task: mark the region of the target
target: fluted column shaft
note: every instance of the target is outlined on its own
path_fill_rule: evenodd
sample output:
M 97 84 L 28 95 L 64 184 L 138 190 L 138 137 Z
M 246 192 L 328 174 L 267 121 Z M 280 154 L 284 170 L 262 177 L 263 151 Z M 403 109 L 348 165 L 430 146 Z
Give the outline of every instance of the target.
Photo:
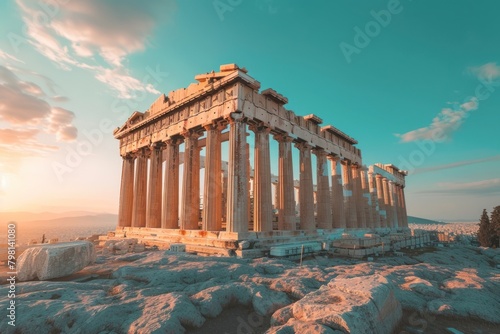
M 278 214 L 278 225 L 280 230 L 296 230 L 296 225 L 294 191 L 293 169 L 292 148 L 291 144 L 293 140 L 291 137 L 285 136 L 275 136 L 275 139 L 279 142 L 278 181 Z
M 128 227 L 132 226 L 132 215 L 134 192 L 134 158 L 131 156 L 124 156 L 122 164 L 122 172 L 120 194 L 119 213 L 118 222 L 118 226 L 123 227 Z
M 392 226 L 393 228 L 397 228 L 399 227 L 398 214 L 398 202 L 396 192 L 396 184 L 392 181 L 389 182 L 390 202 L 392 214 Z
M 186 131 L 183 135 L 185 139 L 184 165 L 183 178 L 183 198 L 181 204 L 180 228 L 185 230 L 192 229 L 198 229 L 199 201 L 199 162 L 200 158 L 199 153 L 198 142 L 199 134 L 191 131 Z
M 388 219 L 386 207 L 385 202 L 384 186 L 383 177 L 380 175 L 376 175 L 376 181 L 377 193 L 379 208 L 379 213 L 381 220 L 381 227 L 384 227 L 382 228 L 388 227 Z
M 369 187 L 370 194 L 371 198 L 371 207 L 372 215 L 373 227 L 376 228 L 380 228 L 381 226 L 380 210 L 378 202 L 377 189 L 376 180 L 376 176 L 372 173 L 368 173 Z
M 248 186 L 249 172 L 247 162 L 246 127 L 243 121 L 243 115 L 239 113 L 232 113 L 229 119 L 230 124 L 229 139 L 229 153 L 228 180 L 227 217 L 227 231 L 241 233 L 248 232 Z
M 362 200 L 363 210 L 366 222 L 366 227 L 370 228 L 374 228 L 374 223 L 372 215 L 372 203 L 368 179 L 368 171 L 366 167 L 363 167 L 360 174 L 361 178 Z
M 132 227 L 146 227 L 146 214 L 147 192 L 147 171 L 148 149 L 143 148 L 139 150 L 136 160 L 136 170 L 134 190 L 133 207 L 133 212 Z
M 346 228 L 357 228 L 357 218 L 356 201 L 353 182 L 352 177 L 352 171 L 351 164 L 345 159 L 342 163 L 342 176 L 343 181 L 345 205 L 346 221 Z
M 403 227 L 408 227 L 408 223 L 407 210 L 405 196 L 404 189 L 403 185 L 400 189 L 401 194 L 401 198 L 402 214 Z
M 272 195 L 271 174 L 270 157 L 269 138 L 270 128 L 260 125 L 250 127 L 255 133 L 254 160 L 254 186 L 253 190 L 254 206 L 254 231 L 272 231 Z
M 363 197 L 361 186 L 361 168 L 357 164 L 352 166 L 353 197 L 355 202 L 356 210 L 357 223 L 356 228 L 366 228 L 366 217 L 364 212 Z
M 150 165 L 149 177 L 148 196 L 146 219 L 146 227 L 151 228 L 161 228 L 162 196 L 162 154 L 163 144 L 159 143 L 156 143 L 151 146 Z
M 342 172 L 339 157 L 335 156 L 328 156 L 331 164 L 331 177 L 332 185 L 331 189 L 332 213 L 332 220 L 333 228 L 345 228 L 346 224 L 344 206 L 344 195 L 342 187 Z
M 315 229 L 314 210 L 313 185 L 312 175 L 311 154 L 311 146 L 306 143 L 299 143 L 295 146 L 299 149 L 300 155 L 300 186 L 299 190 L 300 204 L 300 225 L 302 230 L 311 230 Z
M 393 211 L 391 206 L 389 181 L 386 177 L 382 179 L 384 194 L 384 201 L 387 219 L 387 227 L 392 228 L 393 226 Z
M 313 151 L 316 156 L 317 160 L 317 197 L 317 220 L 318 228 L 327 229 L 332 229 L 332 212 L 330 191 L 329 184 L 329 176 L 328 163 L 326 158 L 328 154 L 322 149 L 316 149 Z
M 171 229 L 175 229 L 179 228 L 179 152 L 179 147 L 180 139 L 174 138 L 166 140 L 165 154 L 166 158 L 165 165 L 164 191 L 162 215 L 162 228 Z
M 221 220 L 222 181 L 221 176 L 221 157 L 220 126 L 216 124 L 211 124 L 206 126 L 206 146 L 205 169 L 203 207 L 203 230 L 210 231 L 216 231 L 220 230 Z

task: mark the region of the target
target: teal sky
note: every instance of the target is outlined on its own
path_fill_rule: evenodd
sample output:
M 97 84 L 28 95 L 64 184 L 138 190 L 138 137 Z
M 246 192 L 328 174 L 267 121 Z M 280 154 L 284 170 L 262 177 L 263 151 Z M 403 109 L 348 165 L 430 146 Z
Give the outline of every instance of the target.
M 110 132 L 135 110 L 145 111 L 159 94 L 190 85 L 196 74 L 217 70 L 221 64 L 234 63 L 247 68 L 250 75 L 261 82 L 262 89 L 272 88 L 290 99 L 287 108 L 301 115 L 313 113 L 358 140 L 365 164 L 392 163 L 409 171 L 406 192 L 409 214 L 426 218 L 452 220 L 477 220 L 485 207 L 488 211 L 500 203 L 500 26 L 498 1 L 320 1 L 308 2 L 295 0 L 145 1 L 18 0 L 1 2 L 0 48 L 0 211 L 54 211 L 77 210 L 117 212 L 121 166 L 117 142 Z

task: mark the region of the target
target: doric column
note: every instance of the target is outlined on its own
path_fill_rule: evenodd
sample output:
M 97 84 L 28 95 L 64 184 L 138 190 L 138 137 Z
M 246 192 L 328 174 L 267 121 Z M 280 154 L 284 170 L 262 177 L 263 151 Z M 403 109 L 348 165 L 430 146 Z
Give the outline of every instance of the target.
M 376 179 L 375 175 L 372 173 L 368 173 L 369 187 L 370 194 L 371 198 L 371 206 L 372 216 L 373 228 L 380 228 L 381 226 L 380 216 L 379 212 L 380 208 L 379 208 L 377 192 Z
M 165 143 L 165 155 L 166 159 L 165 164 L 164 193 L 162 216 L 162 228 L 171 229 L 179 229 L 179 148 L 179 144 L 182 140 L 178 138 L 170 138 Z
M 398 227 L 404 227 L 403 217 L 402 208 L 401 189 L 401 187 L 399 184 L 395 183 L 394 185 L 395 191 L 395 196 L 397 203 L 396 209 L 398 222 Z
M 128 227 L 132 226 L 132 215 L 134 192 L 134 157 L 128 154 L 123 157 L 120 196 L 118 226 L 123 227 Z
M 250 127 L 255 134 L 254 159 L 254 184 L 253 189 L 254 209 L 254 213 L 253 217 L 254 221 L 254 231 L 272 231 L 272 218 L 273 214 L 272 209 L 272 194 L 270 156 L 269 139 L 270 128 L 259 124 Z
M 203 211 L 203 230 L 210 231 L 217 231 L 221 229 L 222 209 L 221 211 L 222 191 L 221 166 L 221 145 L 220 136 L 221 126 L 217 124 L 205 125 L 207 135 L 206 140 L 205 174 L 204 182 Z
M 299 188 L 300 206 L 300 225 L 302 230 L 315 230 L 314 209 L 313 186 L 312 174 L 311 155 L 311 146 L 305 142 L 294 144 L 300 150 L 300 184 Z
M 342 186 L 342 173 L 340 161 L 340 157 L 336 156 L 329 155 L 328 158 L 330 161 L 331 165 L 332 197 L 331 195 L 332 205 L 332 216 L 333 228 L 345 228 L 346 224 L 344 206 L 344 196 Z
M 366 221 L 366 227 L 370 228 L 374 228 L 374 223 L 372 215 L 372 203 L 369 185 L 368 178 L 368 170 L 364 165 L 361 169 L 361 185 L 363 200 L 363 209 Z
M 376 178 L 376 183 L 378 202 L 379 211 L 380 219 L 380 224 L 382 228 L 388 227 L 388 220 L 386 207 L 385 202 L 384 185 L 383 178 L 381 175 L 377 174 L 375 178 Z
M 366 228 L 366 216 L 365 216 L 362 190 L 361 185 L 361 167 L 357 165 L 352 165 L 352 172 L 353 180 L 352 178 L 353 186 L 353 197 L 356 203 L 356 209 L 357 223 L 356 228 Z
M 227 211 L 228 183 L 228 172 L 229 171 L 226 170 L 222 171 L 222 201 L 221 205 L 222 213 L 222 221 L 225 222 L 227 221 Z
M 402 185 L 400 189 L 400 193 L 402 212 L 402 226 L 406 228 L 408 228 L 408 222 L 407 211 L 405 195 L 403 186 Z
M 148 197 L 146 217 L 146 227 L 151 228 L 161 228 L 162 200 L 162 157 L 163 143 L 155 143 L 151 145 L 150 166 L 149 176 Z
M 192 131 L 187 131 L 182 134 L 185 138 L 184 143 L 185 147 L 184 154 L 183 189 L 182 196 L 180 220 L 180 228 L 184 230 L 194 230 L 198 229 L 199 203 L 199 176 L 200 158 L 198 144 L 199 133 Z
M 390 192 L 389 181 L 385 176 L 382 180 L 384 193 L 384 200 L 385 208 L 387 219 L 387 227 L 392 228 L 394 220 L 393 219 L 393 211 L 391 205 L 390 196 L 391 198 Z
M 237 113 L 232 113 L 228 120 L 230 124 L 229 139 L 229 154 L 228 179 L 227 218 L 226 230 L 232 232 L 237 232 L 239 233 L 248 232 L 248 186 L 249 172 L 247 162 L 246 127 L 243 114 Z
M 344 197 L 345 201 L 344 203 L 345 207 L 346 219 L 346 228 L 355 228 L 358 226 L 357 223 L 356 198 L 354 196 L 352 176 L 351 165 L 349 161 L 343 159 L 342 164 L 342 177 L 343 181 Z
M 147 191 L 147 164 L 149 149 L 143 148 L 137 152 L 136 164 L 136 170 L 134 191 L 133 206 L 133 212 L 132 227 L 146 227 L 146 213 Z
M 278 201 L 277 206 L 278 210 L 278 225 L 279 230 L 296 230 L 296 225 L 294 191 L 293 169 L 292 148 L 291 144 L 293 140 L 292 138 L 285 135 L 276 135 L 274 138 L 278 141 L 279 145 L 278 170 L 278 196 L 277 194 Z
M 332 229 L 332 215 L 331 200 L 329 184 L 329 176 L 328 163 L 326 158 L 328 154 L 322 149 L 318 148 L 312 151 L 316 155 L 317 163 L 316 162 L 317 170 L 317 218 L 318 228 L 327 229 Z
M 389 181 L 389 185 L 390 203 L 392 214 L 392 226 L 393 228 L 397 228 L 399 227 L 398 216 L 398 210 L 397 212 L 398 203 L 396 193 L 396 185 L 393 181 Z

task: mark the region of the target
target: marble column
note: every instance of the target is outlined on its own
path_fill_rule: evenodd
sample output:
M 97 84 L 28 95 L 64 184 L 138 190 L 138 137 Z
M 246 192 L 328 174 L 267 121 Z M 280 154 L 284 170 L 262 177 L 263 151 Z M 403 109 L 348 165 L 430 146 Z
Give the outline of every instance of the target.
M 304 142 L 294 145 L 299 149 L 300 155 L 300 184 L 299 188 L 300 206 L 300 225 L 302 230 L 315 230 L 314 207 L 313 184 L 312 174 L 311 153 L 311 146 Z
M 228 172 L 229 171 L 226 170 L 222 171 L 222 201 L 221 205 L 222 213 L 222 220 L 223 222 L 227 222 L 227 210 L 228 182 Z
M 231 232 L 244 233 L 248 232 L 248 186 L 249 172 L 247 162 L 246 127 L 244 120 L 244 115 L 240 113 L 232 113 L 228 120 L 230 124 L 229 139 L 229 155 L 228 178 L 227 219 L 226 230 Z
M 132 226 L 132 215 L 134 192 L 134 157 L 128 154 L 123 157 L 120 196 L 118 226 L 123 227 L 128 227 Z
M 184 152 L 183 190 L 182 194 L 183 198 L 181 203 L 180 224 L 180 228 L 183 230 L 198 230 L 199 200 L 199 164 L 200 157 L 198 143 L 199 133 L 191 131 L 187 131 L 182 134 L 184 137 L 184 143 L 185 147 Z
M 344 192 L 346 220 L 346 228 L 358 228 L 357 219 L 357 214 L 355 192 L 353 191 L 354 187 L 352 176 L 352 170 L 350 162 L 346 160 L 342 160 L 342 175 Z
M 363 199 L 361 184 L 361 167 L 357 165 L 352 165 L 352 169 L 353 197 L 356 203 L 355 206 L 356 206 L 357 228 L 366 228 L 366 218 L 364 210 Z
M 396 185 L 393 181 L 389 181 L 389 191 L 390 203 L 392 214 L 392 227 L 394 228 L 398 228 L 399 226 L 398 217 L 398 213 L 397 206 L 398 208 L 398 203 L 396 195 Z
M 395 183 L 395 196 L 397 201 L 397 205 L 396 210 L 397 208 L 398 227 L 404 227 L 403 217 L 402 206 L 401 191 L 401 187 L 400 185 Z
M 253 217 L 254 221 L 254 231 L 270 231 L 273 229 L 272 222 L 273 215 L 272 208 L 272 194 L 270 156 L 269 139 L 270 128 L 259 124 L 251 127 L 251 130 L 255 132 L 254 161 L 254 184 L 253 189 L 254 209 L 254 213 Z
M 387 219 L 387 227 L 392 228 L 394 220 L 393 219 L 393 211 L 391 206 L 389 181 L 386 177 L 382 179 L 384 194 L 384 201 Z
M 146 214 L 147 192 L 147 164 L 149 152 L 149 149 L 143 148 L 137 152 L 136 165 L 135 183 L 134 190 L 132 221 L 132 227 L 146 227 Z
M 333 228 L 345 228 L 346 224 L 344 206 L 344 196 L 342 186 L 342 172 L 341 168 L 340 159 L 338 156 L 333 156 L 329 155 L 328 158 L 331 164 L 331 174 L 332 188 L 331 192 L 332 206 L 332 218 Z
M 369 186 L 369 190 L 371 198 L 371 206 L 372 216 L 373 228 L 380 228 L 381 226 L 380 210 L 378 202 L 377 190 L 376 181 L 376 176 L 372 173 L 368 173 Z
M 322 149 L 318 148 L 312 151 L 316 155 L 317 163 L 317 175 L 317 220 L 318 228 L 325 229 L 332 229 L 332 215 L 331 200 L 329 182 L 329 174 L 327 157 L 327 153 Z
M 165 141 L 165 173 L 163 190 L 164 190 L 162 217 L 162 228 L 169 229 L 179 229 L 179 150 L 180 138 L 171 138 Z
M 384 186 L 383 177 L 378 174 L 375 176 L 376 182 L 377 194 L 380 219 L 380 227 L 384 228 L 388 227 L 388 220 L 386 207 L 385 203 Z
M 221 211 L 222 191 L 221 166 L 221 146 L 220 135 L 221 127 L 216 124 L 205 125 L 206 133 L 206 146 L 205 169 L 203 207 L 203 230 L 208 231 L 217 231 L 221 229 L 222 209 Z
M 151 228 L 161 228 L 162 200 L 162 156 L 163 144 L 159 142 L 151 145 L 150 165 L 149 176 L 148 197 L 146 219 L 146 227 Z
M 369 185 L 368 178 L 368 170 L 364 165 L 361 169 L 361 184 L 363 205 L 363 209 L 366 222 L 366 227 L 370 228 L 374 228 L 374 223 L 372 215 L 372 203 Z
M 408 222 L 407 211 L 405 195 L 404 190 L 404 186 L 402 186 L 400 190 L 401 192 L 401 197 L 402 215 L 402 226 L 406 228 L 408 228 Z
M 293 173 L 292 145 L 293 139 L 285 135 L 276 135 L 275 138 L 279 144 L 278 171 L 278 210 L 278 222 L 279 230 L 296 230 L 295 201 L 295 196 Z

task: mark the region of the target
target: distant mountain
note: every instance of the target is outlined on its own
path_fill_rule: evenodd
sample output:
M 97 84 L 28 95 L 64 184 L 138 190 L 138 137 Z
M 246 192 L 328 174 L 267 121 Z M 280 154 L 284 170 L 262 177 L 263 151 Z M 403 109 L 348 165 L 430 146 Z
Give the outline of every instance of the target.
M 427 219 L 412 216 L 408 216 L 408 223 L 421 224 L 443 224 L 444 222 Z
M 113 214 L 92 214 L 90 215 L 79 216 L 71 217 L 64 217 L 49 219 L 42 219 L 27 221 L 22 222 L 23 225 L 32 224 L 42 223 L 47 224 L 62 224 L 66 225 L 75 224 L 101 223 L 105 224 L 106 223 L 116 223 L 119 215 Z
M 88 211 L 72 211 L 56 213 L 52 212 L 37 212 L 39 213 L 31 212 L 26 212 L 21 211 L 17 212 L 0 212 L 0 223 L 11 222 L 9 221 L 19 222 L 49 220 L 60 218 L 99 215 L 103 213 L 92 212 Z

